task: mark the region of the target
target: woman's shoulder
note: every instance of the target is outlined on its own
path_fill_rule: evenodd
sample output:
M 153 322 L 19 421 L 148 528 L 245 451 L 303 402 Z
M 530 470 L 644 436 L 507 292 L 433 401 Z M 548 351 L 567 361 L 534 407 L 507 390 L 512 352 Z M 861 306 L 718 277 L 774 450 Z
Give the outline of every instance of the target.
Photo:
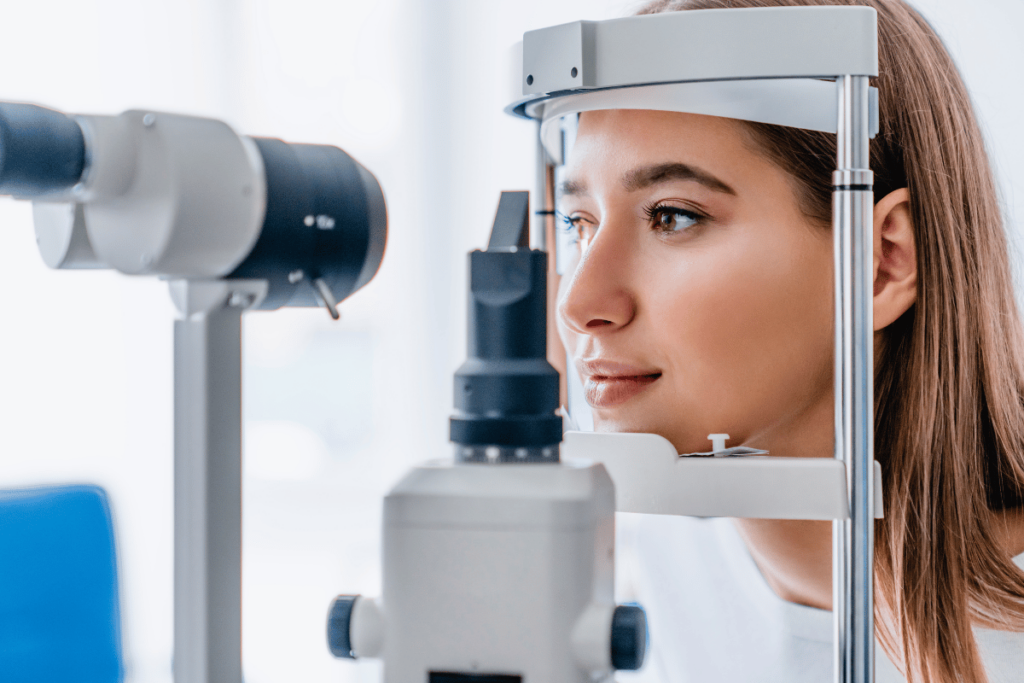
M 974 633 L 978 648 L 990 683 L 1020 683 L 1024 670 L 1024 633 L 975 628 Z M 1015 559 L 1018 565 L 1024 566 L 1024 553 Z
M 985 669 L 989 683 L 1019 683 L 1024 675 L 1024 632 L 1013 632 L 974 627 L 975 638 Z M 1003 538 L 1004 546 L 1018 553 L 1013 558 L 1013 562 L 1024 571 L 1024 524 L 1018 524 L 1015 529 L 1012 525 L 1003 526 L 1009 533 Z M 1024 516 L 1017 511 L 1017 520 L 1024 521 Z

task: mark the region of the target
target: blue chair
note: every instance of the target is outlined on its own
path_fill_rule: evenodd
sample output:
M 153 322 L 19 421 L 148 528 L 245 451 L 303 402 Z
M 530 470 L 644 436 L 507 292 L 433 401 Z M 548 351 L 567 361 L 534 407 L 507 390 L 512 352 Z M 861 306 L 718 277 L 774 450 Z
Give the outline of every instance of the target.
M 4 683 L 118 683 L 123 677 L 116 557 L 111 516 L 106 493 L 97 486 L 80 485 L 0 491 L 0 680 Z

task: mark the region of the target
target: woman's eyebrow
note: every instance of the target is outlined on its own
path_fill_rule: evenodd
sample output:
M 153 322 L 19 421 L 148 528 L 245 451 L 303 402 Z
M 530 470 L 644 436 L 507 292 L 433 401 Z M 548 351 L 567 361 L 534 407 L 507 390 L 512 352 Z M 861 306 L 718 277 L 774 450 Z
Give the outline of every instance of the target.
M 561 196 L 580 196 L 588 194 L 587 186 L 583 182 L 567 179 L 558 187 L 558 194 Z
M 736 196 L 735 190 L 725 183 L 712 175 L 698 168 L 682 163 L 673 162 L 635 168 L 625 173 L 622 178 L 622 183 L 625 189 L 629 192 L 640 190 L 659 183 L 678 180 L 696 182 L 703 185 L 712 190 Z
M 679 180 L 696 182 L 718 192 L 735 195 L 735 190 L 725 183 L 712 175 L 698 168 L 680 162 L 671 162 L 636 168 L 625 173 L 622 178 L 622 184 L 629 193 L 660 183 Z M 584 196 L 590 193 L 584 181 L 566 179 L 558 188 L 560 196 Z

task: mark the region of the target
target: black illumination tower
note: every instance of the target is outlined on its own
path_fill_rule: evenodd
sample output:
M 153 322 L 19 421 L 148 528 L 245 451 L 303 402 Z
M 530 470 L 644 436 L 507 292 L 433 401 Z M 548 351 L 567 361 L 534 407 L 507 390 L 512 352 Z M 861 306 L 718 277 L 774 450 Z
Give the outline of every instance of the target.
M 454 398 L 456 414 L 451 420 L 451 439 L 455 446 L 456 460 L 467 462 L 558 462 L 563 420 L 556 413 L 559 401 L 559 375 L 546 359 L 547 253 L 528 248 L 528 192 L 502 192 L 487 250 L 469 253 L 470 279 L 468 315 L 468 359 L 455 374 Z

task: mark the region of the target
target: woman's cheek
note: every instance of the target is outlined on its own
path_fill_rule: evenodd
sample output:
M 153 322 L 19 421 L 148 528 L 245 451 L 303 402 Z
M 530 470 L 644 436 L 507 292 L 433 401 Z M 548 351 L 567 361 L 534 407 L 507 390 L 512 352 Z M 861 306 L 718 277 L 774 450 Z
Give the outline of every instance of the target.
M 808 348 L 807 342 L 820 340 L 813 328 L 821 324 L 819 296 L 808 296 L 809 292 L 820 290 L 820 268 L 794 267 L 801 245 L 792 243 L 792 235 L 780 234 L 773 244 L 765 238 L 765 226 L 760 226 L 760 240 L 745 239 L 740 231 L 706 249 L 678 255 L 675 263 L 664 263 L 662 268 L 648 270 L 647 303 L 660 343 L 674 349 L 674 360 L 689 381 L 724 399 L 755 383 L 768 367 L 783 376 Z
M 565 349 L 570 355 L 574 355 L 576 341 L 578 335 L 568 327 L 562 313 L 562 306 L 569 289 L 573 274 L 579 262 L 579 255 L 577 251 L 571 258 L 567 260 L 565 273 L 558 278 L 558 287 L 556 295 L 555 322 L 559 336 Z

